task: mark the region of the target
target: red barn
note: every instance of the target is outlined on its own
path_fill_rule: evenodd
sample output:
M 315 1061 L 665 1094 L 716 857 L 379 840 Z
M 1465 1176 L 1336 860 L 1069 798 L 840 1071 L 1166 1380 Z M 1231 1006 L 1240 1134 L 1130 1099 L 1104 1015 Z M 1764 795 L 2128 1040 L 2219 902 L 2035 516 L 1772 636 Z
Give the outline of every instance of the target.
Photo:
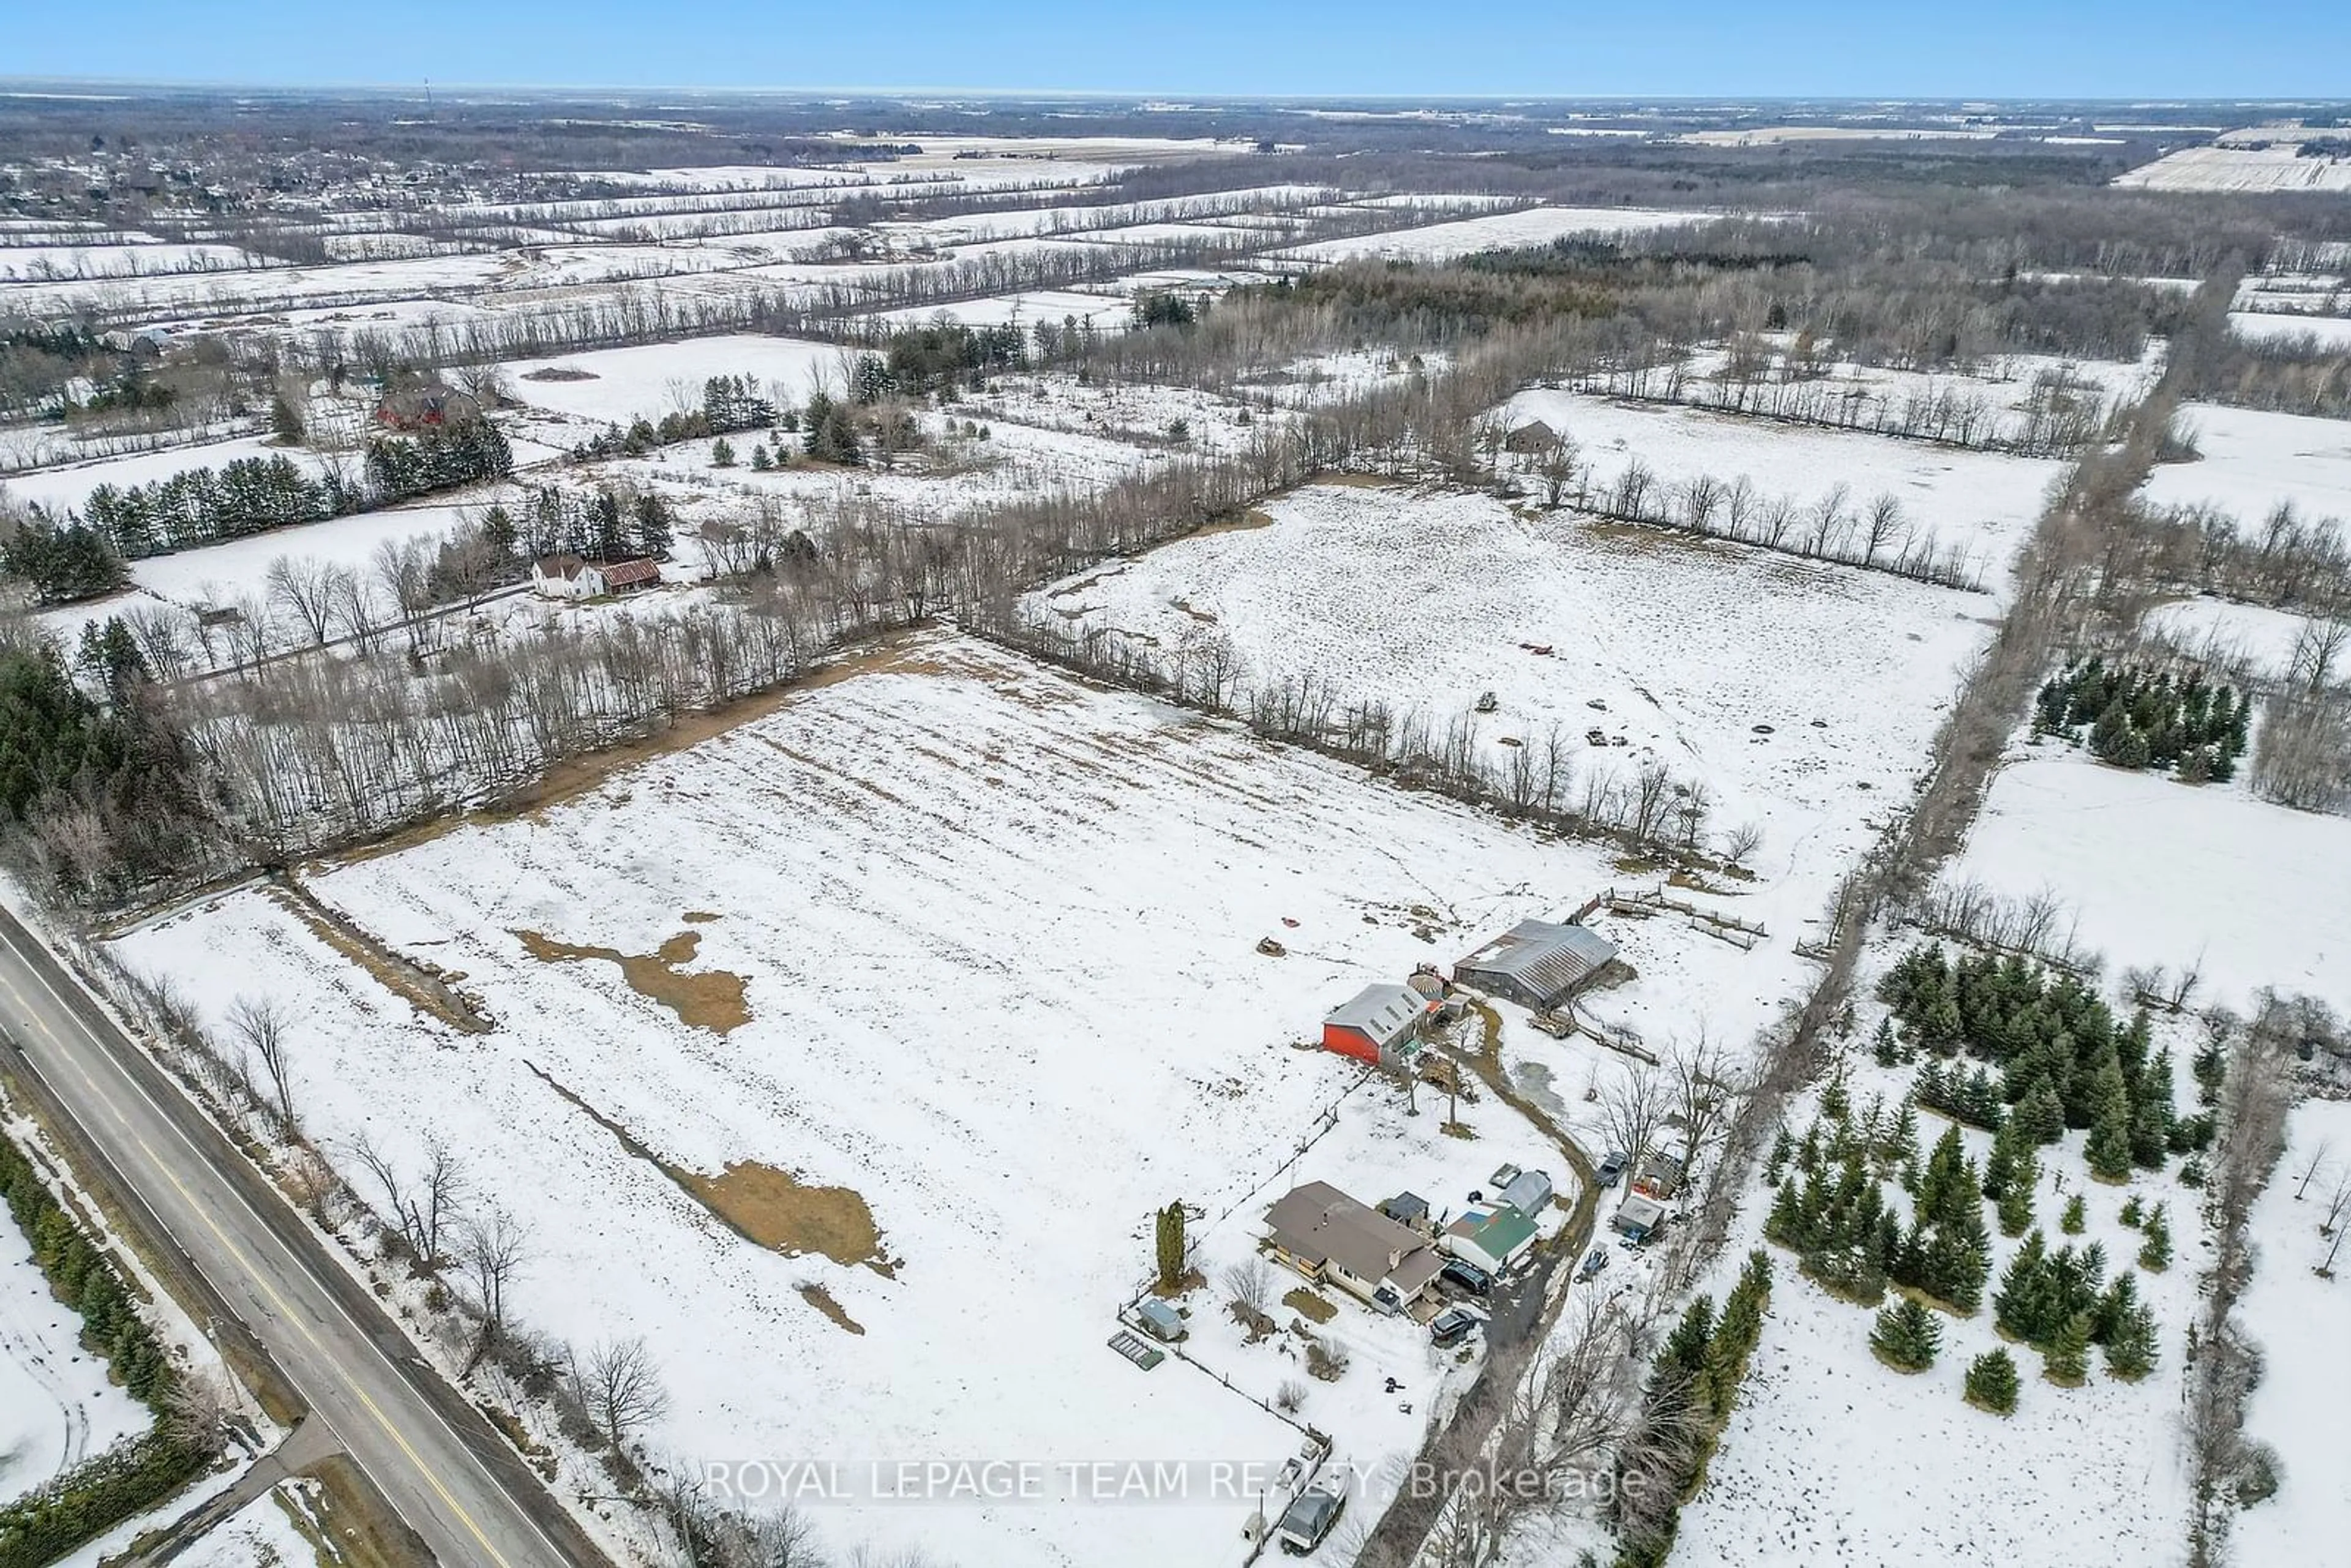
M 1398 1066 L 1418 1034 L 1426 1013 L 1435 1003 L 1408 986 L 1374 984 L 1328 1014 L 1323 1023 L 1324 1049 L 1390 1069 Z

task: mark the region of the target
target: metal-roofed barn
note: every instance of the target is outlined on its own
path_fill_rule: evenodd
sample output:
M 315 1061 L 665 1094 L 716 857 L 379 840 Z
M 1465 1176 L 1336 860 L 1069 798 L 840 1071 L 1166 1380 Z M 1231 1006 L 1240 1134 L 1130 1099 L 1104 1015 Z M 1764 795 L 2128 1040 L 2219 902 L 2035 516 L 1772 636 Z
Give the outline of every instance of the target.
M 1454 980 L 1541 1010 L 1554 1008 L 1589 983 L 1617 954 L 1614 946 L 1584 925 L 1526 919 L 1456 964 Z
M 1406 1058 L 1432 1001 L 1409 986 L 1374 983 L 1325 1016 L 1322 1041 L 1325 1049 L 1384 1067 L 1397 1068 Z

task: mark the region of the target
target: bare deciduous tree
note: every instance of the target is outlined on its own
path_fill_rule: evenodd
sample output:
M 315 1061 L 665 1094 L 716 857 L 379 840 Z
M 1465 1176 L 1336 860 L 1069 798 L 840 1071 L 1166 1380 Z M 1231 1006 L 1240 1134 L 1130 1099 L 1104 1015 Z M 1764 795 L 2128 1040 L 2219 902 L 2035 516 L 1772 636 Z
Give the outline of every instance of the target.
M 644 1426 L 659 1417 L 667 1407 L 667 1395 L 645 1341 L 641 1336 L 602 1343 L 591 1350 L 584 1365 L 576 1370 L 577 1396 L 614 1452 L 626 1452 L 630 1439 Z
M 271 1108 L 280 1137 L 292 1138 L 297 1129 L 291 1090 L 290 1064 L 287 1057 L 287 1019 L 275 998 L 239 997 L 227 1014 L 227 1023 L 246 1049 L 259 1061 L 271 1090 Z
M 487 1215 L 465 1227 L 458 1257 L 472 1291 L 480 1321 L 478 1335 L 465 1369 L 468 1374 L 492 1348 L 503 1340 L 507 1328 L 507 1296 L 510 1285 L 524 1265 L 528 1250 L 528 1228 L 501 1207 L 493 1205 Z

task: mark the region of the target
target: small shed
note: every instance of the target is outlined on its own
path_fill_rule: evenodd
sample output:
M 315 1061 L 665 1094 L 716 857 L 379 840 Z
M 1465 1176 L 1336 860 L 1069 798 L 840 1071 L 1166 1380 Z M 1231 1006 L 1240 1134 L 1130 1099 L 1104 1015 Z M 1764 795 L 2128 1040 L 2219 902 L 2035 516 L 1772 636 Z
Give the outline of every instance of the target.
M 1547 1173 L 1537 1170 L 1523 1170 L 1501 1186 L 1496 1196 L 1499 1202 L 1531 1218 L 1540 1214 L 1552 1201 L 1555 1186 Z
M 1537 1232 L 1533 1219 L 1515 1209 L 1502 1207 L 1489 1213 L 1466 1215 L 1446 1229 L 1445 1247 L 1452 1255 L 1491 1273 L 1501 1272 L 1527 1254 L 1536 1241 Z
M 657 586 L 663 581 L 659 564 L 649 559 L 640 558 L 605 564 L 602 570 L 602 576 L 607 592 L 619 593 Z
M 1173 1304 L 1156 1298 L 1145 1298 L 1136 1307 L 1136 1315 L 1142 1325 L 1152 1336 L 1165 1343 L 1176 1343 L 1186 1337 L 1188 1331 L 1181 1313 Z
M 1379 1212 L 1389 1219 L 1409 1227 L 1426 1228 L 1430 1218 L 1430 1207 L 1426 1200 L 1406 1190 L 1379 1204 Z
M 1663 1226 L 1666 1217 L 1665 1206 L 1654 1198 L 1636 1194 L 1626 1197 L 1618 1207 L 1611 1219 L 1611 1228 L 1636 1243 L 1646 1242 Z
M 1661 1153 L 1652 1153 L 1646 1155 L 1635 1170 L 1631 1184 L 1633 1191 L 1660 1200 L 1671 1199 L 1680 1189 L 1685 1174 L 1682 1162 L 1672 1155 Z
M 1323 1025 L 1324 1049 L 1394 1070 L 1407 1062 L 1431 1002 L 1410 986 L 1374 984 L 1327 1014 Z
M 1616 956 L 1616 947 L 1596 933 L 1580 925 L 1526 919 L 1458 962 L 1453 979 L 1536 1009 L 1553 1009 L 1584 987 Z

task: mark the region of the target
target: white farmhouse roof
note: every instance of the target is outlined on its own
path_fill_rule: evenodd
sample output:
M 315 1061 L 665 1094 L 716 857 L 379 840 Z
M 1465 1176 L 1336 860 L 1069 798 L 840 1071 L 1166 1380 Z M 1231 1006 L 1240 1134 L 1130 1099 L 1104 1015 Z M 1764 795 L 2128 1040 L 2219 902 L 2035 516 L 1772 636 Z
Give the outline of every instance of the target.
M 1428 1004 L 1426 998 L 1405 985 L 1374 984 L 1327 1014 L 1325 1023 L 1360 1030 L 1377 1044 L 1385 1045 L 1404 1036 Z

